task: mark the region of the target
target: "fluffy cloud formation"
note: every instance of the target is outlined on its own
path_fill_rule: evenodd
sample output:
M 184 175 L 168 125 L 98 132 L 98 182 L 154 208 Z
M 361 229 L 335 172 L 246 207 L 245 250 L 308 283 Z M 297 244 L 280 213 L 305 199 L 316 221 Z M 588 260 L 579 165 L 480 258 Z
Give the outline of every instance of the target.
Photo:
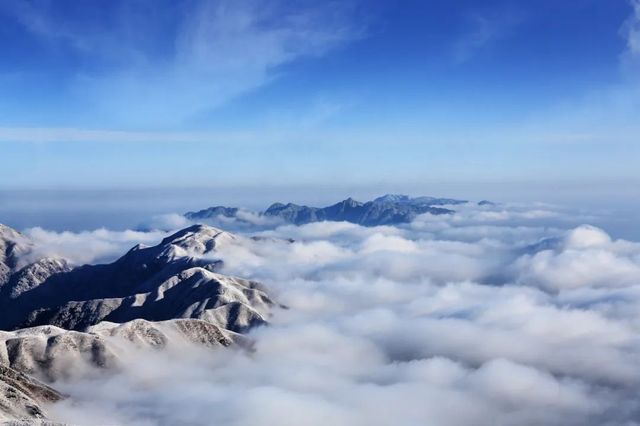
M 384 425 L 418 425 L 427 422 L 440 425 L 511 424 L 594 425 L 635 424 L 640 408 L 636 396 L 640 386 L 640 243 L 614 239 L 601 229 L 581 224 L 584 218 L 546 206 L 468 206 L 453 216 L 422 216 L 405 226 L 367 228 L 347 223 L 316 223 L 298 227 L 288 225 L 245 235 L 215 254 L 224 260 L 224 272 L 261 280 L 288 309 L 276 310 L 269 326 L 252 331 L 253 351 L 211 351 L 184 347 L 179 352 L 133 353 L 123 371 L 56 384 L 73 398 L 51 408 L 56 420 L 87 424 L 167 425 L 171 424 Z M 65 235 L 63 239 L 97 237 L 116 240 L 144 235 L 101 232 Z
M 552 248 L 539 251 L 533 254 L 521 257 L 516 263 L 519 274 L 519 283 L 538 285 L 548 290 L 572 289 L 582 287 L 599 287 L 608 288 L 633 286 L 640 283 L 640 245 L 623 241 L 612 241 L 604 231 L 587 225 L 568 231 L 564 237 L 556 241 L 547 241 Z

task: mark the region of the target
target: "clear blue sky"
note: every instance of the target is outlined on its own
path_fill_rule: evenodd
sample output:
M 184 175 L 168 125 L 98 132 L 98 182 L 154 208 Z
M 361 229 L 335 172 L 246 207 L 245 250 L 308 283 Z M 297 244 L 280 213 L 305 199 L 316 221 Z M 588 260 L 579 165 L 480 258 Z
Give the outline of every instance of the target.
M 382 183 L 413 188 L 427 182 L 593 182 L 638 183 L 640 152 L 640 2 L 623 0 L 462 0 L 346 1 L 146 0 L 42 1 L 14 0 L 0 2 L 0 187 L 105 187 L 279 185 L 377 185 Z

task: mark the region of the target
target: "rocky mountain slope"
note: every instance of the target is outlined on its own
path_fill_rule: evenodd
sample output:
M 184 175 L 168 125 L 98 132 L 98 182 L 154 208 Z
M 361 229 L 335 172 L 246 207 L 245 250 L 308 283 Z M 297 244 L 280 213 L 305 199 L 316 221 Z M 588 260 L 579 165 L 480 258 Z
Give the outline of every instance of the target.
M 44 405 L 56 402 L 62 400 L 64 396 L 52 388 L 22 373 L 0 363 L 0 424 L 10 420 L 23 419 L 46 419 L 46 411 Z
M 452 209 L 441 207 L 465 203 L 467 201 L 444 198 L 420 197 L 413 198 L 403 195 L 389 194 L 364 203 L 350 198 L 328 207 L 312 207 L 290 203 L 286 204 L 278 203 L 272 204 L 266 211 L 258 213 L 259 217 L 278 218 L 284 222 L 299 225 L 322 221 L 345 221 L 367 226 L 390 225 L 409 222 L 419 215 L 427 213 L 438 215 L 454 213 Z M 235 218 L 241 221 L 245 219 L 238 216 L 239 209 L 220 206 L 216 206 L 196 212 L 189 212 L 185 214 L 186 218 L 193 221 L 221 218 Z
M 245 337 L 205 321 L 194 319 L 178 319 L 160 322 L 152 322 L 144 320 L 136 320 L 123 324 L 103 322 L 89 328 L 84 332 L 72 331 L 53 326 L 42 326 L 18 330 L 13 332 L 0 332 L 0 421 L 46 419 L 46 405 L 65 399 L 64 395 L 35 378 L 54 383 L 59 380 L 72 378 L 91 368 L 116 370 L 123 366 L 127 358 L 124 353 L 127 349 L 140 348 L 160 350 L 170 347 L 179 350 L 189 343 L 208 348 L 220 348 L 235 345 L 247 348 L 250 343 Z
M 208 322 L 195 319 L 180 319 L 158 322 L 153 322 L 139 319 L 124 323 L 103 322 L 88 328 L 84 333 L 48 325 L 22 329 L 12 332 L 0 332 L 0 364 L 16 370 L 51 382 L 70 377 L 87 367 L 105 369 L 116 369 L 122 365 L 122 353 L 130 344 L 135 348 L 162 349 L 173 347 L 178 348 L 185 344 L 191 343 L 211 348 L 226 347 L 236 344 L 243 346 L 249 345 L 245 337 Z

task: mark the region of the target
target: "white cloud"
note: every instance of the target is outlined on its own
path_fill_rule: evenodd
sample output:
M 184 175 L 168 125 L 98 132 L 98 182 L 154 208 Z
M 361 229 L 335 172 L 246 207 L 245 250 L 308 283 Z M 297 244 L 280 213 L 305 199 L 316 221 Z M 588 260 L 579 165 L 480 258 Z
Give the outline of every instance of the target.
M 611 238 L 602 230 L 592 226 L 584 225 L 569 231 L 565 237 L 564 243 L 564 247 L 571 249 L 573 248 L 578 249 L 594 247 L 602 247 L 611 244 Z
M 567 232 L 556 247 L 525 255 L 516 261 L 516 268 L 520 270 L 518 281 L 526 285 L 538 285 L 548 290 L 574 289 L 580 287 L 626 287 L 640 284 L 640 244 L 623 241 L 613 241 L 603 230 L 590 226 L 581 226 Z
M 527 206 L 504 205 L 488 207 L 469 206 L 454 216 L 423 216 L 407 226 L 366 228 L 346 223 L 318 223 L 297 227 L 288 225 L 260 232 L 262 239 L 240 238 L 220 248 L 226 272 L 261 280 L 287 309 L 275 311 L 271 325 L 251 332 L 255 344 L 252 352 L 218 351 L 213 353 L 184 346 L 179 352 L 134 353 L 122 372 L 56 384 L 72 398 L 50 408 L 56 420 L 87 424 L 161 425 L 189 422 L 193 424 L 371 425 L 435 423 L 439 425 L 518 424 L 577 425 L 632 424 L 639 407 L 635 398 L 640 387 L 640 279 L 640 244 L 611 238 L 604 230 L 580 224 L 584 218 L 545 205 L 545 215 L 527 214 Z M 130 241 L 143 235 L 100 232 L 81 234 L 40 236 L 38 241 L 66 247 Z

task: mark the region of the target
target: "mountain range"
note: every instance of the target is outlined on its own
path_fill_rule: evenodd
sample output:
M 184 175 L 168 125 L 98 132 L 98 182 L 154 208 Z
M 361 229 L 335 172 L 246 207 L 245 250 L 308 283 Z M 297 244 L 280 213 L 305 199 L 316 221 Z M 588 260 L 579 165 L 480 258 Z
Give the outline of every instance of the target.
M 437 215 L 455 213 L 452 209 L 444 207 L 467 203 L 467 201 L 446 198 L 422 197 L 410 197 L 406 195 L 388 194 L 366 202 L 360 202 L 350 198 L 326 207 L 312 207 L 290 203 L 274 203 L 264 211 L 255 214 L 261 217 L 278 219 L 284 222 L 299 225 L 324 221 L 344 221 L 366 226 L 392 225 L 411 222 L 418 215 L 427 213 Z M 194 212 L 189 212 L 184 215 L 187 219 L 194 221 L 225 218 L 234 218 L 241 221 L 246 220 L 239 208 L 217 206 Z
M 267 323 L 270 310 L 276 305 L 262 285 L 254 281 L 221 274 L 222 261 L 216 258 L 216 250 L 226 244 L 234 244 L 240 237 L 210 226 L 196 225 L 181 230 L 163 239 L 159 244 L 149 247 L 137 245 L 111 264 L 74 266 L 68 260 L 57 258 L 37 258 L 34 243 L 24 235 L 4 225 L 0 225 L 0 313 L 0 359 L 0 420 L 46 418 L 45 405 L 65 397 L 37 379 L 52 382 L 73 373 L 72 359 L 101 368 L 117 368 L 120 362 L 118 341 L 145 347 L 163 348 L 188 342 L 213 348 L 233 346 L 248 347 L 251 341 L 241 335 L 251 328 Z

